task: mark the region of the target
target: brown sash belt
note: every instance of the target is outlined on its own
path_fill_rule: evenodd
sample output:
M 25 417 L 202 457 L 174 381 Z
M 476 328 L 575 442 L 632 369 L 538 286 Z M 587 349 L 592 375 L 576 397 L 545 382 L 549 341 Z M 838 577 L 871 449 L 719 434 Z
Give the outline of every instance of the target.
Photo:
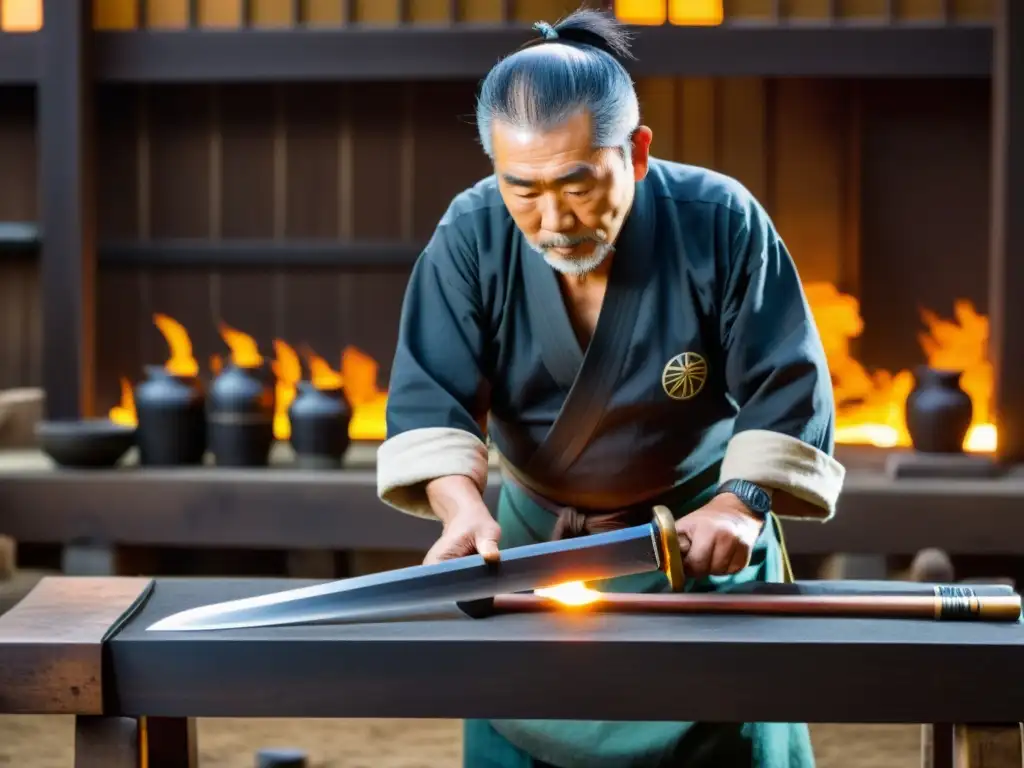
M 538 494 L 526 486 L 508 471 L 503 468 L 502 476 L 505 481 L 513 484 L 532 500 L 536 505 L 554 515 L 556 520 L 551 539 L 556 540 L 572 538 L 597 533 L 605 532 L 650 523 L 652 515 L 651 509 L 638 506 L 614 511 L 581 509 L 570 506 L 562 506 Z

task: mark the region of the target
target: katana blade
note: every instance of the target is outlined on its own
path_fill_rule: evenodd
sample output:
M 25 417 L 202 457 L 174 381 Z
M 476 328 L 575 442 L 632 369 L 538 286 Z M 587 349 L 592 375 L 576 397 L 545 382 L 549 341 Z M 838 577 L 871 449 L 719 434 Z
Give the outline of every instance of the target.
M 263 627 L 362 619 L 381 613 L 490 598 L 499 595 L 551 587 L 571 581 L 591 581 L 662 570 L 676 590 L 682 587 L 681 555 L 671 513 L 665 507 L 655 507 L 653 523 L 610 532 L 502 550 L 500 562 L 489 563 L 477 555 L 262 595 L 193 608 L 164 618 L 147 628 L 153 631 L 190 631 Z

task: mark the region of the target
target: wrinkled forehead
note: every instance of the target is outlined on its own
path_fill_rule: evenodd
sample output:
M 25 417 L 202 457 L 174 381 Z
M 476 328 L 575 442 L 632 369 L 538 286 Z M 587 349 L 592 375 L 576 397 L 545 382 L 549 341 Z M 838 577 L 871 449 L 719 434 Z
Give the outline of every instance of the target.
M 521 177 L 536 177 L 545 178 L 559 176 L 576 167 L 587 167 L 596 170 L 602 161 L 602 151 L 593 146 L 589 116 L 581 113 L 552 128 L 537 128 L 517 126 L 497 121 L 493 124 L 494 165 L 499 173 L 511 173 Z

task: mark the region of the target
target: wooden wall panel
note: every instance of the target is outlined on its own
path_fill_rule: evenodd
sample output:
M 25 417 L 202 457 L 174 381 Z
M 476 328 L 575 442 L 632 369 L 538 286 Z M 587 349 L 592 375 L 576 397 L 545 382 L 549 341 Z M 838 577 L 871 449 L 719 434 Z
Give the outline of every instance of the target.
M 953 300 L 968 298 L 979 312 L 987 312 L 990 127 L 990 93 L 987 81 L 960 81 L 954 89 L 948 83 L 907 80 L 863 82 L 862 227 L 861 308 L 867 322 L 860 346 L 864 362 L 893 370 L 923 361 L 913 329 L 923 329 L 919 309 L 928 308 L 947 318 L 953 317 Z
M 0 389 L 19 386 L 38 385 L 41 381 L 41 322 L 38 266 L 31 254 L 9 253 L 0 248 Z M 26 88 L 0 88 L 0 222 L 35 222 L 38 209 L 38 191 L 36 161 L 35 102 L 33 90 Z
M 101 204 L 101 238 L 350 239 L 419 242 L 428 237 L 452 195 L 488 173 L 488 164 L 477 144 L 471 118 L 474 90 L 473 83 L 373 84 L 198 86 L 144 89 L 108 88 L 102 161 L 111 169 Z M 217 328 L 223 322 L 254 337 L 265 357 L 273 356 L 273 340 L 282 339 L 301 352 L 307 346 L 336 366 L 345 345 L 356 345 L 380 361 L 380 385 L 386 384 L 408 269 L 193 267 L 103 268 L 100 277 L 99 395 L 103 409 L 118 402 L 118 376 L 140 377 L 143 364 L 159 364 L 167 357 L 166 343 L 151 321 L 154 312 L 169 314 L 185 326 L 200 364 L 206 370 L 211 355 L 227 351 Z
M 685 79 L 654 78 L 638 82 L 643 118 L 654 131 L 653 151 L 656 156 L 711 168 L 737 178 L 766 206 L 791 251 L 804 279 L 844 284 L 858 258 L 848 235 L 857 209 L 846 204 L 849 195 L 855 194 L 856 167 L 851 166 L 850 145 L 854 141 L 850 87 L 847 83 L 821 80 Z

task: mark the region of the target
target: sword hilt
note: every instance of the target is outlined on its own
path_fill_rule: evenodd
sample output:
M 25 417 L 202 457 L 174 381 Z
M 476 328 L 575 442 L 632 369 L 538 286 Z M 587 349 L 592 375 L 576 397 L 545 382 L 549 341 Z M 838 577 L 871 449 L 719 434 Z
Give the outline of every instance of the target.
M 675 519 L 670 510 L 662 505 L 658 505 L 653 508 L 654 519 L 652 524 L 657 533 L 660 550 L 661 569 L 668 580 L 672 591 L 679 592 L 683 590 L 685 583 L 685 573 L 682 560 L 684 543 L 689 549 L 689 541 L 677 533 L 675 526 Z

